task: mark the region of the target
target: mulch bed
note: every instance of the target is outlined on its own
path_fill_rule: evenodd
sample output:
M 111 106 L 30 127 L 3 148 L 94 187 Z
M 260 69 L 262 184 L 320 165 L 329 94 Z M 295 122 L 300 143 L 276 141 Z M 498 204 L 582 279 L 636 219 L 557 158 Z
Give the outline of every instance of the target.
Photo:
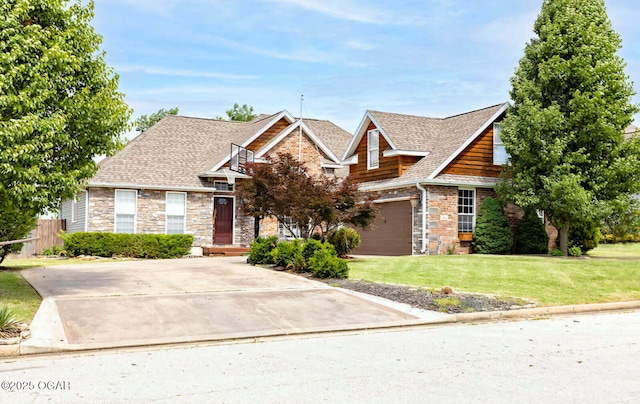
M 340 279 L 315 279 L 330 285 L 368 294 L 407 304 L 411 306 L 425 310 L 444 312 L 452 314 L 458 313 L 496 311 L 512 310 L 533 307 L 536 303 L 523 301 L 522 299 L 501 299 L 491 296 L 477 294 L 455 293 L 444 293 L 413 287 L 368 282 L 360 280 Z

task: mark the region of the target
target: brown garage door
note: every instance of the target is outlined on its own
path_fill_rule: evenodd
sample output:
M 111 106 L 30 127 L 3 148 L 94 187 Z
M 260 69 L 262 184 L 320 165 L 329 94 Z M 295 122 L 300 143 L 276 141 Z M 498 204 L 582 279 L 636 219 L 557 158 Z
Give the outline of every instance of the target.
M 376 255 L 412 255 L 412 221 L 411 206 L 409 201 L 398 201 L 378 204 L 379 212 L 372 228 L 367 231 L 357 229 L 361 236 L 361 246 L 353 252 L 353 254 Z

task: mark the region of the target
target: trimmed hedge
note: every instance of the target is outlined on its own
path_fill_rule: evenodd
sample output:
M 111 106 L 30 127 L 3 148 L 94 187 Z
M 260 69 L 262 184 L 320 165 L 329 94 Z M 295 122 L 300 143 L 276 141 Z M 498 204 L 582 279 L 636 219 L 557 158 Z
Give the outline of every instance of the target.
M 178 234 L 174 235 L 154 234 L 123 234 L 88 232 L 78 232 L 63 236 L 65 250 L 70 256 L 88 255 L 106 257 L 118 256 L 134 258 L 160 258 L 160 259 L 181 257 L 189 254 L 194 239 L 193 235 Z

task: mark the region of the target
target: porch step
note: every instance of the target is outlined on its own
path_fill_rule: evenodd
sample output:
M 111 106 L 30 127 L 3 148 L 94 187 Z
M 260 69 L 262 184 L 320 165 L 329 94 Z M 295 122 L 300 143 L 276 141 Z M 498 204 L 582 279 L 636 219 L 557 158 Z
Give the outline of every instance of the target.
M 203 247 L 203 256 L 241 256 L 246 254 L 250 251 L 250 247 L 234 246 L 215 246 L 211 247 Z

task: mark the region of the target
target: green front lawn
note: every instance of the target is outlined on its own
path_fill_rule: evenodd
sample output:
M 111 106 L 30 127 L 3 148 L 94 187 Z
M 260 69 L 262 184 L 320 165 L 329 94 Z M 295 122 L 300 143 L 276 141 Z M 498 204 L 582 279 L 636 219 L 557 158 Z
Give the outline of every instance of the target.
M 30 323 L 39 307 L 42 300 L 40 296 L 20 274 L 18 270 L 0 270 L 0 307 L 8 306 L 13 312 L 16 319 L 22 322 Z
M 640 253 L 640 245 L 601 245 L 587 258 L 572 258 L 541 256 L 498 256 L 482 255 L 364 258 L 350 262 L 350 278 L 370 281 L 438 289 L 444 286 L 450 286 L 456 291 L 472 292 L 509 297 L 519 297 L 536 300 L 543 306 L 636 300 L 640 300 Z

